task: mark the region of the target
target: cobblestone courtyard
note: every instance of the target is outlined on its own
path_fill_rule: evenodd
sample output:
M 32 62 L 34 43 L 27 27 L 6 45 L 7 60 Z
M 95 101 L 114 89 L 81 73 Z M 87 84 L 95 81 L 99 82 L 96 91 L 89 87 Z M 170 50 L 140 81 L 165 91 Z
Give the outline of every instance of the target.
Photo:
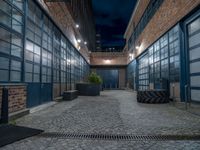
M 17 120 L 17 125 L 19 125 L 42 129 L 46 132 L 75 133 L 88 133 L 117 134 L 149 135 L 156 135 L 160 134 L 164 135 L 169 134 L 200 134 L 200 116 L 194 115 L 185 111 L 176 108 L 170 104 L 161 104 L 157 105 L 151 104 L 140 104 L 136 102 L 136 93 L 125 91 L 103 91 L 99 97 L 83 97 L 79 96 L 79 98 L 73 101 L 67 102 L 61 102 L 44 110 L 33 113 Z M 43 138 L 35 136 L 12 144 L 4 147 L 2 149 L 11 150 L 15 149 L 18 150 L 41 150 L 45 149 L 52 150 L 57 149 L 70 150 L 72 149 L 77 150 L 81 149 L 90 150 L 90 149 L 97 150 L 105 149 L 109 150 L 136 149 L 152 149 L 156 150 L 169 149 L 181 149 L 179 150 L 188 149 L 192 149 L 196 150 L 200 149 L 200 141 L 126 141 L 82 140 L 69 139 L 47 138 Z

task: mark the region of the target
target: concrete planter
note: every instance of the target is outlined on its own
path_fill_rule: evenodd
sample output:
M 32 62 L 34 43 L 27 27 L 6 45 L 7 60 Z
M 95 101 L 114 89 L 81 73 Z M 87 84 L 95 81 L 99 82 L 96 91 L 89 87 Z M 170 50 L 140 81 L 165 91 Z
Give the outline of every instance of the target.
M 76 86 L 76 90 L 78 90 L 78 94 L 82 96 L 99 96 L 100 94 L 101 87 L 100 84 L 85 83 L 77 83 Z

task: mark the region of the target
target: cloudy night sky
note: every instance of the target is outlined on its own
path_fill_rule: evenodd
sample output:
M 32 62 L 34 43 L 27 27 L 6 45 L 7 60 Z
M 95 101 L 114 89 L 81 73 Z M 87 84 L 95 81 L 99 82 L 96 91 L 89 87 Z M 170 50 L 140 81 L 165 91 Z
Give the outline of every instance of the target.
M 93 9 L 95 18 L 96 26 L 97 31 L 100 31 L 102 38 L 102 48 L 106 47 L 123 46 L 123 35 L 126 29 L 128 23 L 131 16 L 132 12 L 137 0 L 92 0 L 93 4 Z

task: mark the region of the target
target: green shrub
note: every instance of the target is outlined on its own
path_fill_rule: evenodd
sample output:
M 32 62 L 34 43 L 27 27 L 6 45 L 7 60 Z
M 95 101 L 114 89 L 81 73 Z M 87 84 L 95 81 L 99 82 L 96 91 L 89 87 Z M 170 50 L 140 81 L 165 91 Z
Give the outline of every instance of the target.
M 102 84 L 102 80 L 100 76 L 93 72 L 89 75 L 88 81 L 89 80 L 90 83 L 101 84 Z

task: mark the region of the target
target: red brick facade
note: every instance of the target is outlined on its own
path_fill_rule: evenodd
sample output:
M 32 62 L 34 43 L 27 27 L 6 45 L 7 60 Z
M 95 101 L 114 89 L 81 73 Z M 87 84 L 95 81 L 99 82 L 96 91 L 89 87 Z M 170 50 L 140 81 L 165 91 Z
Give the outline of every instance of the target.
M 176 24 L 196 7 L 200 6 L 200 0 L 164 0 L 163 4 L 162 4 L 153 17 L 149 22 L 145 28 L 136 41 L 136 45 L 140 45 L 140 49 L 137 51 L 135 56 L 139 55 L 147 48 L 152 44 L 161 36 Z M 146 8 L 146 4 L 149 3 L 145 0 L 146 1 L 140 0 L 145 3 L 139 3 L 137 9 L 143 9 L 142 8 L 142 7 Z M 130 21 L 129 24 L 138 20 L 137 17 L 132 17 L 133 20 Z M 127 41 L 130 37 L 131 33 L 126 33 L 126 36 L 125 34 Z M 129 29 L 130 27 L 126 31 L 131 32 L 134 30 Z M 138 10 L 136 12 L 136 16 L 138 15 L 137 12 L 141 12 Z
M 8 94 L 9 94 L 8 98 L 9 104 L 9 113 L 17 112 L 18 111 L 22 110 L 26 108 L 27 92 L 26 86 L 24 85 L 10 85 L 12 86 L 7 86 L 8 90 Z M 0 85 L 0 109 L 1 111 L 2 101 L 2 88 Z

